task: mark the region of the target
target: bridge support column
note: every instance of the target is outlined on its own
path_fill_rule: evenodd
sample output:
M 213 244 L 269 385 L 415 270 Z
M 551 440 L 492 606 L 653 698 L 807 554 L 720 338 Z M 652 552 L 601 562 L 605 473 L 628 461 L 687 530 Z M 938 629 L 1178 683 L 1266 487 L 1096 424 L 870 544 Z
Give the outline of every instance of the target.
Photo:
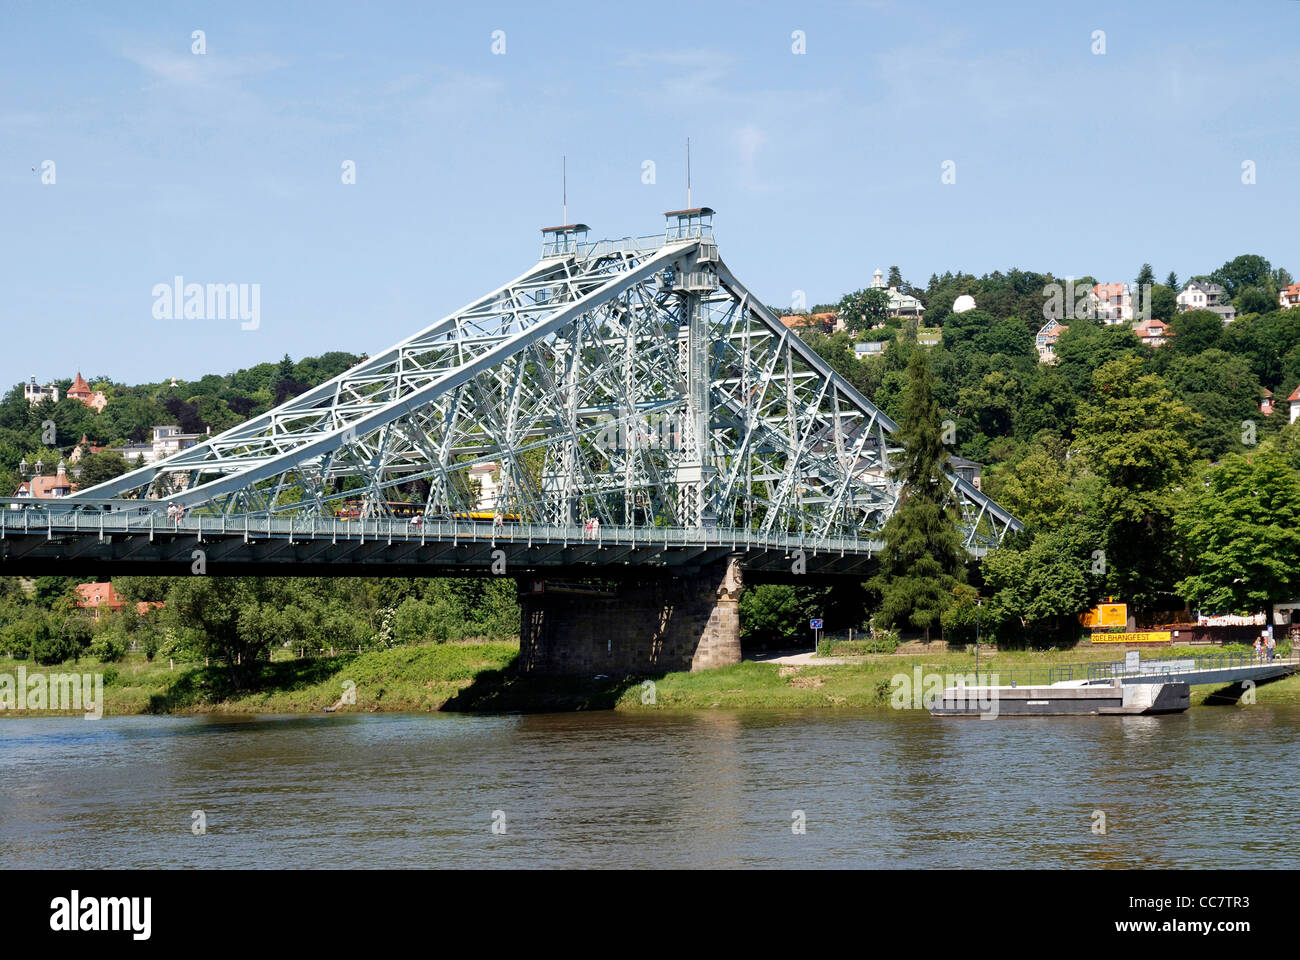
M 742 586 L 738 555 L 689 575 L 667 580 L 621 584 L 615 589 L 595 596 L 579 587 L 543 584 L 542 592 L 533 592 L 537 581 L 521 583 L 521 672 L 535 674 L 635 674 L 707 669 L 740 662 L 739 598 Z

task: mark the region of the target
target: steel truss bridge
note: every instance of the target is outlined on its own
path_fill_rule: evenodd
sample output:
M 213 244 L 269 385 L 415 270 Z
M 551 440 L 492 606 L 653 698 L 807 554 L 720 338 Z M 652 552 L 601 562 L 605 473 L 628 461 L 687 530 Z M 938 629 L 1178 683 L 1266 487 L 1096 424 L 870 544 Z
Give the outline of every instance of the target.
M 456 555 L 500 548 L 541 568 L 549 555 L 563 565 L 670 567 L 727 552 L 746 554 L 746 566 L 787 566 L 799 550 L 824 572 L 853 572 L 875 553 L 900 491 L 889 470 L 896 425 L 819 357 L 747 290 L 719 257 L 709 208 L 670 212 L 662 236 L 592 241 L 582 223 L 545 229 L 541 259 L 514 280 L 313 389 L 216 437 L 65 499 L 0 501 L 0 569 L 56 556 L 119 565 L 189 563 L 189 549 L 201 541 L 223 549 L 231 563 L 308 566 L 370 564 L 427 569 L 459 564 Z M 950 473 L 951 493 L 968 551 L 980 555 L 1021 524 L 971 484 Z M 185 508 L 179 526 L 165 518 L 168 502 Z M 600 521 L 596 540 L 583 527 L 590 517 Z M 473 523 L 485 513 L 503 521 Z

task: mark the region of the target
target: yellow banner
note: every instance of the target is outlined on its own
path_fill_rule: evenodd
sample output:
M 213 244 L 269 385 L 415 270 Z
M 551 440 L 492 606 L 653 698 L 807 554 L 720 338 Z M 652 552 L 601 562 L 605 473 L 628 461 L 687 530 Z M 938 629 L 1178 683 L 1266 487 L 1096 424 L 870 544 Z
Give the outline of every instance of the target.
M 1169 643 L 1171 639 L 1171 632 L 1111 633 L 1091 633 L 1091 643 Z

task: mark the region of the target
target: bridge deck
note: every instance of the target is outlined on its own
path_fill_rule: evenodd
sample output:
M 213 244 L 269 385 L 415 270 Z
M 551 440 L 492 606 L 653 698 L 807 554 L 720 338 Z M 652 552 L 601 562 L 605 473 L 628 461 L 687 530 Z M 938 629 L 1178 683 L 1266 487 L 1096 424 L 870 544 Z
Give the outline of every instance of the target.
M 338 566 L 381 567 L 355 571 L 357 575 L 484 572 L 503 560 L 511 573 L 560 568 L 593 576 L 632 573 L 671 573 L 714 562 L 730 554 L 744 554 L 743 567 L 754 572 L 790 573 L 801 550 L 807 573 L 862 576 L 883 544 L 875 539 L 766 534 L 736 529 L 602 526 L 594 537 L 581 527 L 515 523 L 437 522 L 415 526 L 400 520 L 186 517 L 178 523 L 160 520 L 150 509 L 134 512 L 69 512 L 0 510 L 0 571 L 52 572 L 92 569 L 101 573 L 188 572 L 199 549 L 205 566 L 224 574 L 315 575 L 338 571 Z

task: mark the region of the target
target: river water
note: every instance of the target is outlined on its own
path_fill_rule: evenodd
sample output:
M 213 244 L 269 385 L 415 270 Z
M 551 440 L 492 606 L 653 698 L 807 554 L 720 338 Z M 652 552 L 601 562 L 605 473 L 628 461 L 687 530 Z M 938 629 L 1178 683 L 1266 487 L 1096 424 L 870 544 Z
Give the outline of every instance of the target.
M 1300 812 L 1300 707 L 1204 708 L 1166 717 L 936 719 L 920 713 L 589 713 L 521 716 L 395 715 L 0 720 L 0 867 L 76 868 L 149 867 L 700 867 L 1294 867 L 1300 865 L 1294 836 Z M 194 811 L 202 811 L 207 832 L 194 834 Z M 1106 816 L 1106 834 L 1093 833 L 1097 810 Z

